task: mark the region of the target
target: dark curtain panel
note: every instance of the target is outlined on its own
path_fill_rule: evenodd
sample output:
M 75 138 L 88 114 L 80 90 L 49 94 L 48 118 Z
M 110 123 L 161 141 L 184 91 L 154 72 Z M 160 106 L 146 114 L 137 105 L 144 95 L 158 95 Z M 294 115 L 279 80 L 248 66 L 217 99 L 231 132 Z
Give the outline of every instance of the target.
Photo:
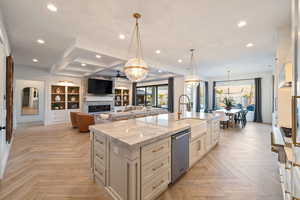
M 10 143 L 13 135 L 13 83 L 14 65 L 13 58 L 12 56 L 8 56 L 6 60 L 6 113 L 7 111 L 6 118 L 6 142 L 9 143 Z
M 212 110 L 215 110 L 216 108 L 215 95 L 215 89 L 216 83 L 214 80 L 213 85 L 213 89 L 212 87 L 213 92 L 212 99 Z
M 208 81 L 205 81 L 205 95 L 204 93 L 205 97 L 205 108 L 204 112 L 208 112 L 209 97 L 209 96 L 208 92 L 209 94 L 208 87 Z
M 132 84 L 132 105 L 136 105 L 136 91 L 137 83 L 135 82 L 133 83 Z
M 201 108 L 200 101 L 200 84 L 198 84 L 196 91 L 196 112 L 200 112 Z
M 261 101 L 262 103 L 261 90 L 261 78 L 255 78 L 255 107 L 254 118 L 254 122 L 262 122 L 262 106 Z
M 168 80 L 168 111 L 172 113 L 174 112 L 174 77 L 170 77 Z

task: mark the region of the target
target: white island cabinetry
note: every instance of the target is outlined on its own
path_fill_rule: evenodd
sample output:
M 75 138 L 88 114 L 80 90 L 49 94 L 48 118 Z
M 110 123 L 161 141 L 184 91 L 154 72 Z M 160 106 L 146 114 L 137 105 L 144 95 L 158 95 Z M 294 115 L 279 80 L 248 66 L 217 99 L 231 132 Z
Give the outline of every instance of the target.
M 191 128 L 192 132 L 190 139 L 190 166 L 195 163 L 211 149 L 211 142 L 213 137 L 209 127 L 212 120 L 209 121 L 192 119 L 188 120 L 174 120 L 169 114 L 162 115 L 97 125 L 91 126 L 91 166 L 94 179 L 98 184 L 103 186 L 115 200 L 155 200 L 161 193 L 167 189 L 171 181 L 171 136 L 180 131 Z

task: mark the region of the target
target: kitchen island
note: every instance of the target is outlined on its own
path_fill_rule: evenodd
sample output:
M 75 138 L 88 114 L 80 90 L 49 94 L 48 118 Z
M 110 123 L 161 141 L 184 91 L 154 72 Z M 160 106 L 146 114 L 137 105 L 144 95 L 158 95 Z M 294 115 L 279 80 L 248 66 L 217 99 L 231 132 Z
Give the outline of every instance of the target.
M 171 136 L 181 131 L 187 130 L 191 130 L 189 141 L 189 168 L 199 160 L 217 144 L 219 139 L 219 124 L 218 117 L 211 114 L 190 113 L 180 120 L 176 120 L 174 114 L 165 114 L 154 116 L 95 125 L 90 127 L 91 149 L 91 167 L 94 180 L 99 184 L 106 188 L 113 198 L 117 200 L 150 200 L 154 199 L 167 189 L 171 179 L 171 156 L 172 152 L 171 143 Z

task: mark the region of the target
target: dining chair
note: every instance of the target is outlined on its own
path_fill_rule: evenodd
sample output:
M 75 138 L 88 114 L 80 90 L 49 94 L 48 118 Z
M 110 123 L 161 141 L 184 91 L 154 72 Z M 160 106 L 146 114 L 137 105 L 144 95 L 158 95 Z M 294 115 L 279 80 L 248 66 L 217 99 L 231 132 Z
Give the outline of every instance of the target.
M 246 119 L 248 111 L 249 110 L 242 110 L 239 114 L 237 120 L 238 123 L 241 123 L 243 129 L 246 125 L 247 123 L 247 117 Z

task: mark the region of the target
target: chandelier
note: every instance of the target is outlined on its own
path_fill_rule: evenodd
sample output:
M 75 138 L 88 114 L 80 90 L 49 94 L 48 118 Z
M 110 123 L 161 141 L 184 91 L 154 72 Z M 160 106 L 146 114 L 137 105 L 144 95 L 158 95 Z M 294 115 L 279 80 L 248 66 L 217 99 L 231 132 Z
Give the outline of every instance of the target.
M 134 13 L 133 16 L 136 20 L 135 26 L 132 37 L 130 45 L 130 50 L 135 41 L 136 42 L 136 46 L 135 57 L 128 60 L 124 67 L 124 72 L 129 79 L 134 82 L 137 82 L 142 80 L 145 79 L 149 71 L 149 69 L 146 63 L 142 58 L 142 49 L 140 35 L 139 25 L 138 21 L 141 17 L 141 14 L 137 13 Z
M 194 53 L 195 49 L 190 49 L 191 54 L 191 58 L 190 62 L 191 70 L 192 71 L 190 75 L 186 76 L 185 81 L 185 83 L 189 85 L 190 86 L 197 86 L 200 82 L 200 80 L 196 74 L 196 67 L 194 61 Z

